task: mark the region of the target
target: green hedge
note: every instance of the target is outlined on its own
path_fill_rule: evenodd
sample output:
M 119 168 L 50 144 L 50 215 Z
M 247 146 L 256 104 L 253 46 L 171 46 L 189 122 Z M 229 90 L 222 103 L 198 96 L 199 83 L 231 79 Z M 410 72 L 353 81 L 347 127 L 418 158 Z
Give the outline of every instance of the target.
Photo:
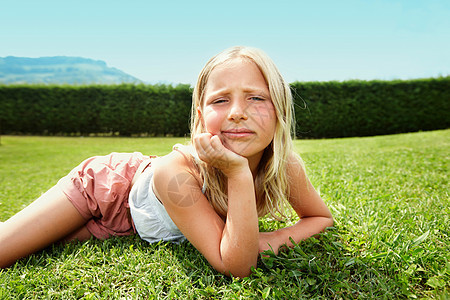
M 189 134 L 189 117 L 191 101 L 191 88 L 187 85 L 122 85 L 108 86 L 104 85 L 80 86 L 4 85 L 0 87 L 0 118 L 1 134 L 74 134 L 87 135 L 92 133 L 129 135 L 168 135 L 181 136 Z M 324 138 L 377 135 L 449 128 L 450 77 L 400 81 L 295 82 L 292 87 L 296 109 L 297 136 L 301 138 Z
M 0 116 L 3 134 L 74 134 L 87 135 L 92 133 L 117 134 L 128 136 L 136 134 L 184 136 L 189 133 L 188 121 L 190 112 L 191 96 L 190 85 L 179 85 L 175 87 L 167 85 L 140 85 L 58 86 L 20 85 L 22 86 L 0 86 L 0 103 L 1 111 Z
M 399 80 L 391 81 L 358 81 L 336 82 L 310 82 L 304 83 L 296 82 L 291 85 L 295 99 L 297 127 L 297 137 L 324 138 L 366 136 L 441 129 L 449 128 L 450 122 L 449 114 L 450 110 L 450 76 L 433 79 L 423 79 L 403 81 Z

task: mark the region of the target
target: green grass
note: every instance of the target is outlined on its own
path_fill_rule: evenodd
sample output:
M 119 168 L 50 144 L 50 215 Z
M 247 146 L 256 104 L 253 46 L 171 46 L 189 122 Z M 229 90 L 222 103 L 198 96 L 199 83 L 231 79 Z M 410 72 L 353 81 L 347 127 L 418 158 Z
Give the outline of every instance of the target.
M 304 159 L 310 178 L 330 208 L 335 218 L 335 226 L 324 233 L 301 243 L 292 249 L 262 260 L 252 276 L 240 280 L 227 278 L 214 271 L 200 254 L 188 243 L 177 245 L 162 243 L 150 245 L 136 237 L 114 238 L 103 242 L 95 240 L 63 246 L 53 246 L 37 254 L 21 260 L 9 269 L 0 271 L 0 298 L 83 298 L 87 299 L 110 298 L 242 299 L 343 298 L 450 298 L 449 209 L 448 163 L 449 157 L 450 130 L 375 137 L 323 140 L 299 140 L 295 142 L 296 149 Z M 87 157 L 112 152 L 140 152 L 160 155 L 169 151 L 175 142 L 183 143 L 186 139 L 164 138 L 86 138 L 18 137 L 5 136 L 1 138 L 0 155 L 0 220 L 5 220 L 49 188 L 73 167 Z M 281 222 L 263 219 L 259 223 L 264 231 L 286 226 Z

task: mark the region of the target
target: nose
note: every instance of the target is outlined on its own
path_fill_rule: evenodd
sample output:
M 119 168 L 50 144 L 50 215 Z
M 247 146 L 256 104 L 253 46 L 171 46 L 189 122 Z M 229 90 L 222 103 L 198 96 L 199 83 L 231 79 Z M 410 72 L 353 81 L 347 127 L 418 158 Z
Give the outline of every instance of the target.
M 228 119 L 235 122 L 238 122 L 242 120 L 247 120 L 248 118 L 246 110 L 246 106 L 244 102 L 243 104 L 243 101 L 234 101 L 230 107 Z

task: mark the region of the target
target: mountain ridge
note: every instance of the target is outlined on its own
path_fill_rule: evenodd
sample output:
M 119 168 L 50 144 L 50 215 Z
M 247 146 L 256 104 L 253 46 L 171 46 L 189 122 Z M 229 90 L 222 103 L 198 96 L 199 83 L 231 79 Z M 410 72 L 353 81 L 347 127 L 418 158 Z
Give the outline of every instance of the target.
M 105 61 L 81 57 L 71 56 L 50 56 L 35 58 L 27 57 L 6 56 L 8 57 L 0 57 L 0 83 L 7 84 L 100 84 L 143 83 L 139 79 L 124 72 L 116 68 L 108 67 Z

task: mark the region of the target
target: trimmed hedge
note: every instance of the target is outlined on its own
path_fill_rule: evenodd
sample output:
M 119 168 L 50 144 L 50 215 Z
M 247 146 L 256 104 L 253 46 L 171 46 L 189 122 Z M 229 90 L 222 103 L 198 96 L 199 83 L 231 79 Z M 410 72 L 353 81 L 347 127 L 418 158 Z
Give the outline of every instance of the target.
M 2 134 L 87 135 L 91 133 L 128 136 L 132 135 L 183 136 L 189 134 L 189 116 L 191 104 L 191 88 L 187 85 L 119 85 L 63 86 L 25 85 L 2 85 L 0 89 L 0 129 Z M 291 85 L 293 91 L 296 110 L 297 130 L 296 135 L 301 138 L 325 138 L 378 135 L 449 128 L 450 76 L 441 78 L 400 81 L 358 81 L 336 82 L 296 82 Z
M 392 81 L 358 81 L 336 82 L 310 82 L 304 83 L 296 82 L 291 85 L 293 92 L 296 106 L 297 136 L 309 138 L 328 138 L 379 135 L 432 130 L 450 128 L 450 77 L 402 81 L 398 80 Z
M 191 90 L 189 85 L 179 85 L 175 87 L 168 85 L 104 85 L 82 86 L 56 86 L 23 85 L 19 86 L 0 86 L 0 104 L 1 110 L 0 117 L 3 134 L 50 134 L 65 135 L 69 134 L 84 135 L 95 133 L 129 136 L 134 134 L 183 136 L 189 133 L 189 126 L 188 121 L 190 113 L 191 97 Z

